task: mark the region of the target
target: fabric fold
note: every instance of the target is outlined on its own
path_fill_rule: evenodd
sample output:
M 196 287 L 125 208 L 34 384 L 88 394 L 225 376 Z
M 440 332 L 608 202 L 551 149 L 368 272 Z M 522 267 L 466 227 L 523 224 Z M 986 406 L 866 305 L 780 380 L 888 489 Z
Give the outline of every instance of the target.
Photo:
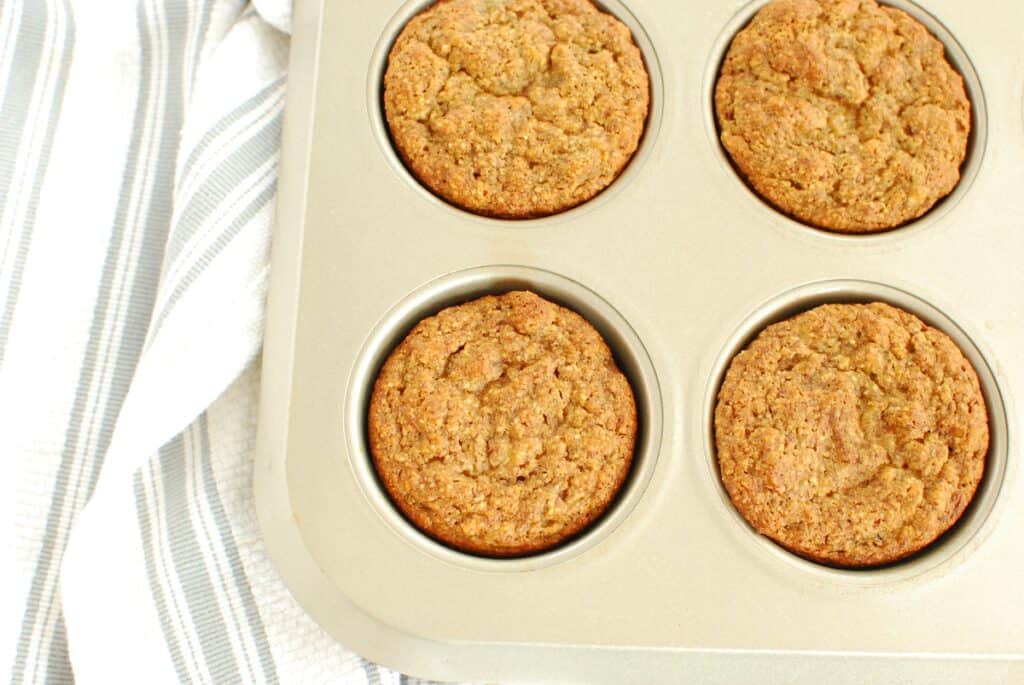
M 0 134 L 0 411 L 22 419 L 0 434 L 0 448 L 17 458 L 1 499 L 15 503 L 15 582 L 5 592 L 21 610 L 5 624 L 12 682 L 394 683 L 414 681 L 364 660 L 329 638 L 294 602 L 267 558 L 255 514 L 252 487 L 261 341 L 287 77 L 289 0 L 113 0 L 102 7 L 76 0 L 10 1 L 0 7 Z

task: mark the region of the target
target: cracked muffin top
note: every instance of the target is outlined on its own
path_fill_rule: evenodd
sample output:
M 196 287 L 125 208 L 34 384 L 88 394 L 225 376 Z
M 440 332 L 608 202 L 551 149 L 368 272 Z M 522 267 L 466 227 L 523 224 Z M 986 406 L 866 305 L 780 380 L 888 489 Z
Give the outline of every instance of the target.
M 644 132 L 649 103 L 649 78 L 641 56 L 626 25 L 585 0 L 441 0 L 409 20 L 390 51 L 384 82 L 384 108 L 392 139 L 407 167 L 432 191 L 455 205 L 476 213 L 502 218 L 529 218 L 557 213 L 589 200 L 610 184 L 630 161 Z
M 723 145 L 741 174 L 766 201 L 799 220 L 824 229 L 852 233 L 890 230 L 922 215 L 957 185 L 971 127 L 971 109 L 960 74 L 947 61 L 942 43 L 905 12 L 867 0 L 776 0 L 762 8 L 730 44 L 715 90 L 715 107 Z
M 719 393 L 714 420 L 716 446 L 722 481 L 736 508 L 758 532 L 809 559 L 840 566 L 872 566 L 897 561 L 927 546 L 960 519 L 983 475 L 989 439 L 987 410 L 975 371 L 953 340 L 907 312 L 882 303 L 824 305 L 768 327 L 731 362 Z
M 368 412 L 369 442 L 377 473 L 393 501 L 412 523 L 434 538 L 462 550 L 494 556 L 514 556 L 548 549 L 571 537 L 599 517 L 614 498 L 629 472 L 638 425 L 632 390 L 599 333 L 578 314 L 523 290 L 487 297 L 448 308 L 420 322 L 388 357 L 375 383 Z

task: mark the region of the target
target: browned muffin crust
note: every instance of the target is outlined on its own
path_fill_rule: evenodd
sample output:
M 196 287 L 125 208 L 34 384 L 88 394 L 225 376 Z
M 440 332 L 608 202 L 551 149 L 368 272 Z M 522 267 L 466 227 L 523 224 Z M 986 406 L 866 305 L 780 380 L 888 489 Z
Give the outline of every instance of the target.
M 393 501 L 414 524 L 429 535 L 461 550 L 496 556 L 521 555 L 554 547 L 594 521 L 612 501 L 629 472 L 638 424 L 633 393 L 601 336 L 581 316 L 529 292 L 517 291 L 456 305 L 420 322 L 388 357 L 375 383 L 368 414 L 369 441 L 377 473 Z
M 428 188 L 452 203 L 473 212 L 496 217 L 525 218 L 557 213 L 586 201 L 608 186 L 626 166 L 637 148 L 645 126 L 649 103 L 649 78 L 640 53 L 627 27 L 586 0 L 441 0 L 408 21 L 391 50 L 384 79 L 384 110 L 395 146 L 408 167 Z
M 904 311 L 885 304 L 826 304 L 766 328 L 730 365 L 721 388 L 715 413 L 715 438 L 722 480 L 736 508 L 756 530 L 803 557 L 839 566 L 874 566 L 905 558 L 928 545 L 960 519 L 982 478 L 989 441 L 987 410 L 975 371 L 953 340 Z
M 853 233 L 892 229 L 922 215 L 957 185 L 971 127 L 971 110 L 961 75 L 947 62 L 942 43 L 905 12 L 867 0 L 776 0 L 763 7 L 731 43 L 715 89 L 715 106 L 722 142 L 739 171 L 765 200 L 801 221 L 830 230 Z

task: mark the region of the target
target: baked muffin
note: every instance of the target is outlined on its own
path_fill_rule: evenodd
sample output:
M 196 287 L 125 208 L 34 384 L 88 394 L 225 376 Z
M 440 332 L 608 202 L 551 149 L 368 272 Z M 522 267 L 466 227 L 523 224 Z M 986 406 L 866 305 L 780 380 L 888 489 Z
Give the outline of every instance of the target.
M 434 193 L 465 210 L 494 217 L 527 218 L 557 213 L 587 201 L 608 186 L 628 163 L 642 138 L 649 106 L 649 78 L 641 56 L 626 25 L 585 0 L 441 0 L 409 20 L 390 51 L 384 82 L 384 108 L 393 143 L 409 170 Z
M 732 360 L 720 390 L 714 420 L 716 447 L 722 481 L 736 508 L 757 531 L 805 558 L 837 566 L 866 567 L 898 561 L 924 548 L 955 524 L 971 500 L 983 475 L 989 439 L 987 412 L 975 370 L 949 337 L 904 311 L 885 304 L 826 304 L 764 329 L 752 343 Z
M 715 108 L 723 145 L 740 173 L 763 199 L 802 222 L 833 231 L 859 233 L 892 229 L 922 215 L 957 186 L 971 126 L 971 109 L 960 74 L 947 61 L 942 43 L 904 11 L 868 0 L 775 0 L 761 9 L 731 43 L 715 88 Z
M 632 391 L 601 336 L 581 316 L 529 292 L 516 291 L 451 307 L 420 322 L 394 350 L 381 369 L 371 397 L 368 415 L 369 442 L 376 470 L 391 499 L 412 523 L 435 539 L 461 550 L 492 556 L 523 555 L 548 549 L 571 537 L 599 517 L 614 498 L 630 470 L 638 421 Z

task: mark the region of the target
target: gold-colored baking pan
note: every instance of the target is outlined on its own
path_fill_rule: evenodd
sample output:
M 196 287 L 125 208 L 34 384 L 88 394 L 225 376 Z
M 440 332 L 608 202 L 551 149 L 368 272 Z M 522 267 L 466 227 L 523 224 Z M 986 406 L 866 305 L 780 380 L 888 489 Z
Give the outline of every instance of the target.
M 297 0 L 265 351 L 256 486 L 258 511 L 270 553 L 294 597 L 335 638 L 369 658 L 420 677 L 515 682 L 1024 683 L 1024 484 L 1019 477 L 1021 419 L 1014 400 L 1024 389 L 1024 5 L 1014 0 L 889 0 L 922 20 L 946 44 L 948 56 L 964 75 L 973 106 L 973 133 L 961 183 L 938 207 L 903 229 L 867 236 L 845 236 L 811 229 L 776 212 L 752 194 L 731 168 L 717 140 L 711 98 L 716 71 L 730 39 L 763 3 L 714 0 L 606 0 L 601 5 L 631 26 L 652 78 L 652 112 L 642 147 L 626 171 L 606 192 L 576 209 L 540 220 L 501 221 L 466 213 L 434 197 L 407 173 L 388 141 L 379 92 L 387 51 L 399 28 L 426 2 Z M 716 473 L 710 418 L 719 381 L 731 356 L 765 324 L 823 302 L 875 300 L 896 303 L 952 336 L 978 370 L 990 412 L 991 445 L 985 478 L 970 510 L 950 534 L 910 561 L 874 570 L 838 570 L 797 558 L 755 533 L 732 508 Z M 393 345 L 418 319 L 454 302 L 523 286 L 579 311 L 604 334 L 636 390 L 641 426 L 635 469 L 622 495 L 601 522 L 569 544 L 541 555 L 506 560 L 479 558 L 447 548 L 421 534 L 394 510 L 373 475 L 365 439 L 365 406 L 376 369 Z

